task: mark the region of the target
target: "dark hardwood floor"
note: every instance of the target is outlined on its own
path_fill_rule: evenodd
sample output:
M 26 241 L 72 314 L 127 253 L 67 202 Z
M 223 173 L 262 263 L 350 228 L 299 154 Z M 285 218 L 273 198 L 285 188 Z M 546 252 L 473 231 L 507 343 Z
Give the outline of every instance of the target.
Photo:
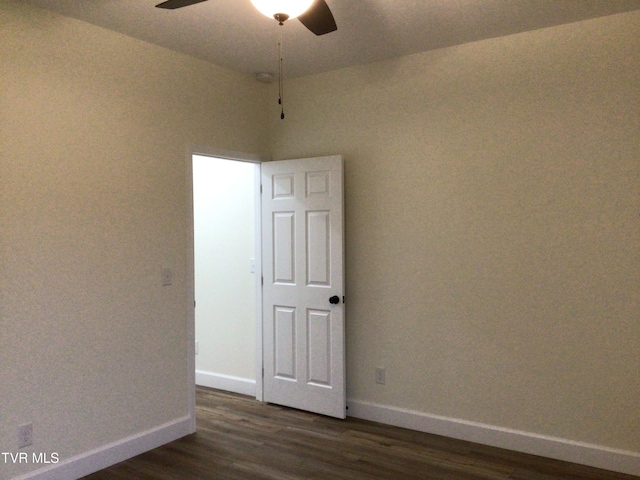
M 89 476 L 83 480 L 153 479 L 174 480 L 210 479 L 231 480 L 432 480 L 442 479 L 455 480 L 640 480 L 640 478 L 534 456 L 350 418 L 339 420 L 277 406 L 263 404 L 245 396 L 198 387 L 196 392 L 197 402 L 197 433 L 186 437 Z

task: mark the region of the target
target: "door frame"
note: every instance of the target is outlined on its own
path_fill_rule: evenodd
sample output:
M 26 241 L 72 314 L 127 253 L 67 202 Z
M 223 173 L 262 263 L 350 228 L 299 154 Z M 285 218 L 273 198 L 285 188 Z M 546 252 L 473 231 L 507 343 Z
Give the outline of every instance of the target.
M 195 416 L 195 288 L 194 229 L 193 170 L 193 156 L 198 155 L 256 164 L 254 181 L 255 217 L 255 276 L 256 304 L 255 317 L 256 329 L 255 333 L 256 339 L 255 378 L 255 395 L 257 400 L 262 401 L 263 397 L 263 383 L 262 372 L 263 356 L 262 333 L 262 265 L 261 230 L 261 195 L 260 191 L 261 177 L 260 163 L 270 160 L 268 157 L 240 152 L 209 147 L 197 146 L 189 146 L 186 152 L 186 161 L 187 221 L 186 284 L 187 296 L 187 342 L 188 360 L 187 365 L 188 373 L 187 377 L 188 387 L 188 408 L 192 432 L 196 431 Z

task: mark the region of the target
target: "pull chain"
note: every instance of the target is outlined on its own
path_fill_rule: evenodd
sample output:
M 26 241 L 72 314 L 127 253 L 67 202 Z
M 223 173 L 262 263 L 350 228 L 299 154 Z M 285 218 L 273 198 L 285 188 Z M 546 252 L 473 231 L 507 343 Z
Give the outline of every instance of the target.
M 278 101 L 281 108 L 281 119 L 284 119 L 285 115 L 284 114 L 284 103 L 283 99 L 284 87 L 283 69 L 282 36 L 282 31 L 280 28 L 279 37 L 278 47 L 279 63 L 279 97 Z M 279 25 L 282 27 L 282 23 Z

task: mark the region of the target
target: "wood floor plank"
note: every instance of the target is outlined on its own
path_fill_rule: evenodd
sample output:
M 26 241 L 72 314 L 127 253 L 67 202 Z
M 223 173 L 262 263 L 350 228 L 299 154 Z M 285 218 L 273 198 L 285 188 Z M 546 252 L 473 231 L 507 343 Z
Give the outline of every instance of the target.
M 199 387 L 196 391 L 197 432 L 181 439 L 86 477 L 83 480 L 386 480 L 640 480 L 636 477 L 447 438 L 351 418 L 340 420 L 278 406 L 260 403 L 246 396 Z

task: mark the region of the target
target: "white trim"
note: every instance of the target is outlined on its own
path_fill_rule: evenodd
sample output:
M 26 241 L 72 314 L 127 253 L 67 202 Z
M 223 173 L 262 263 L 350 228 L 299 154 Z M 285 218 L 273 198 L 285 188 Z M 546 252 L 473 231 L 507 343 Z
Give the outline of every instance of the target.
M 190 148 L 187 148 L 185 161 L 186 167 L 186 183 L 187 215 L 188 231 L 191 232 L 187 237 L 187 246 L 185 271 L 186 297 L 187 339 L 187 359 L 186 371 L 188 411 L 191 425 L 191 433 L 196 432 L 195 393 L 195 279 L 194 256 L 194 220 L 193 189 L 193 155 Z
M 52 464 L 32 472 L 12 478 L 14 480 L 62 480 L 77 479 L 93 473 L 178 439 L 191 433 L 191 420 L 188 415 L 159 426 L 92 450 L 83 453 L 67 459 L 62 459 L 58 464 Z
M 255 314 L 256 324 L 255 351 L 256 355 L 255 362 L 255 376 L 256 380 L 255 391 L 256 400 L 263 402 L 263 337 L 262 300 L 262 233 L 262 197 L 261 193 L 262 171 L 261 164 L 256 165 L 254 180 L 254 192 L 255 202 L 254 206 L 255 218 L 255 252 L 256 266 L 255 277 L 256 307 Z
M 195 370 L 196 384 L 198 385 L 223 390 L 250 396 L 255 397 L 256 389 L 256 382 L 255 380 L 227 375 L 199 370 Z
M 224 159 L 254 163 L 259 163 L 270 160 L 268 156 L 247 153 L 230 150 L 201 146 L 192 146 L 190 150 L 190 155 L 201 155 Z
M 596 445 L 485 424 L 404 409 L 357 400 L 348 400 L 348 416 L 438 435 L 540 456 L 576 463 L 632 475 L 640 476 L 640 452 L 622 450 Z

